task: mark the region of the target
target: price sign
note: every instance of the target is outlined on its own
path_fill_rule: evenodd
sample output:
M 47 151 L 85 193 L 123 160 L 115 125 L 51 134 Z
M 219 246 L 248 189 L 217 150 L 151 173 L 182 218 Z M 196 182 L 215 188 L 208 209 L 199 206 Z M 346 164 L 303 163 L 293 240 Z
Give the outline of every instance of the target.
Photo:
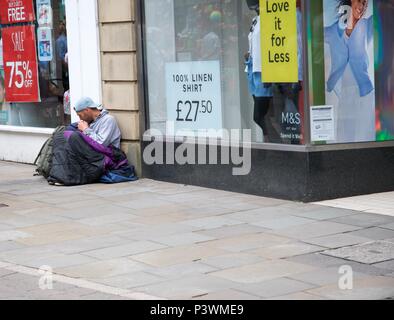
M 24 22 L 30 22 L 34 21 L 33 0 L 0 0 L 0 23 L 5 24 L 12 24 Z
M 17 26 L 2 29 L 4 57 L 5 86 L 6 92 L 6 102 L 40 102 L 37 63 L 36 44 L 34 26 Z
M 205 132 L 211 129 L 218 130 L 222 129 L 222 111 L 221 88 L 220 66 L 219 61 L 197 61 L 193 62 L 183 62 L 169 63 L 166 65 L 167 111 L 167 120 L 175 123 L 175 130 L 186 135 L 189 132 Z

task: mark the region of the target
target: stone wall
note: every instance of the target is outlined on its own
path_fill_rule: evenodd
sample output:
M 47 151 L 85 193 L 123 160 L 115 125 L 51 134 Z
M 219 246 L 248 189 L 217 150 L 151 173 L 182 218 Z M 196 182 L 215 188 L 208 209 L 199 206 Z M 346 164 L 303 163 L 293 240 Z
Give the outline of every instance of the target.
M 141 138 L 140 125 L 140 106 L 138 96 L 137 61 L 136 30 L 136 0 L 98 0 L 99 16 L 100 43 L 102 78 L 102 91 L 103 103 L 110 112 L 116 117 L 122 132 L 122 148 L 126 153 L 131 161 L 135 166 L 139 175 L 141 175 L 141 149 L 140 142 Z

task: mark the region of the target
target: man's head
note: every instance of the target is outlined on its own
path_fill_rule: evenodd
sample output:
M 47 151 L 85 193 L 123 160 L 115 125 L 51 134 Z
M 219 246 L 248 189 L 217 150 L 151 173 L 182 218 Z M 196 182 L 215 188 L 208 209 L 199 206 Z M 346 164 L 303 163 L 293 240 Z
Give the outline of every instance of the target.
M 64 34 L 66 34 L 66 23 L 64 21 L 60 21 L 58 27 L 58 29 L 59 35 Z
M 102 106 L 98 104 L 95 103 L 91 98 L 87 97 L 82 97 L 76 104 L 74 108 L 77 114 L 80 119 L 89 123 L 93 122 L 101 112 L 102 108 Z

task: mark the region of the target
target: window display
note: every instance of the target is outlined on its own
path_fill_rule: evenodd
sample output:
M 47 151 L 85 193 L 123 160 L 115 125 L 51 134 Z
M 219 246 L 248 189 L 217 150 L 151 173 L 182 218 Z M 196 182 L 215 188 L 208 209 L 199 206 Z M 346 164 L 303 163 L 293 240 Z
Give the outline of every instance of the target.
M 1 5 L 0 46 L 0 88 L 4 92 L 0 96 L 0 125 L 53 128 L 59 125 L 69 123 L 69 116 L 63 105 L 64 95 L 69 89 L 68 68 L 65 58 L 67 51 L 67 42 L 64 0 L 30 0 L 16 1 L 0 0 Z
M 219 0 L 145 0 L 144 4 L 145 12 L 145 24 L 147 80 L 150 128 L 166 133 L 170 122 L 174 124 L 175 131 L 182 135 L 186 130 L 193 132 L 209 131 L 216 132 L 221 129 L 251 129 L 254 142 L 290 144 L 304 144 L 304 97 L 302 45 L 302 18 L 300 1 L 292 0 L 287 2 L 292 7 L 296 24 L 292 31 L 296 44 L 295 63 L 297 75 L 294 80 L 286 82 L 262 82 L 261 38 L 259 1 Z

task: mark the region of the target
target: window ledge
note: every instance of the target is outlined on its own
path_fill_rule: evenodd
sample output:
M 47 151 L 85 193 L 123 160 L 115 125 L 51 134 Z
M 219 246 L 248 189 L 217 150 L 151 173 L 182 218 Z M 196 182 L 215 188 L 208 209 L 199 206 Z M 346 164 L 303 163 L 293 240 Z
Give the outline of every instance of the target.
M 25 133 L 43 135 L 50 135 L 54 132 L 55 128 L 44 128 L 26 127 L 10 126 L 4 125 L 0 125 L 0 134 L 1 132 L 18 133 Z

